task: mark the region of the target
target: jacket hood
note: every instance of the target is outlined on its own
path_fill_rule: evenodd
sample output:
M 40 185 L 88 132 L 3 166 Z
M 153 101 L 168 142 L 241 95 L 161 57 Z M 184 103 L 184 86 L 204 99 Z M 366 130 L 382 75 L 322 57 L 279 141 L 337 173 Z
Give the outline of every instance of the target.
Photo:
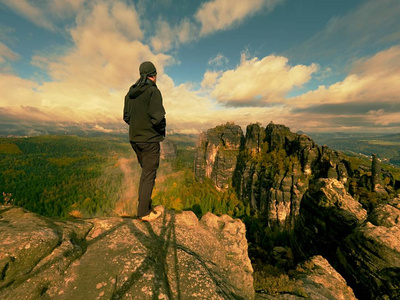
M 142 85 L 138 85 L 138 83 L 136 83 L 132 86 L 131 86 L 128 95 L 129 93 L 129 98 L 133 99 L 138 97 L 139 96 L 146 90 L 150 87 L 156 84 L 152 81 L 148 79 L 147 79 L 145 83 Z

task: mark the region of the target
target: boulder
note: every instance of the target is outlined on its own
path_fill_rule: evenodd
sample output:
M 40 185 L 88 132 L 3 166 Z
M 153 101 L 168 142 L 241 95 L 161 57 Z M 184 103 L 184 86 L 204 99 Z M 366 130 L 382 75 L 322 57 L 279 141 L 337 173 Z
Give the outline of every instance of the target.
M 297 276 L 296 284 L 300 286 L 309 299 L 318 300 L 356 300 L 353 290 L 348 286 L 345 280 L 329 263 L 326 259 L 319 255 L 313 257 L 296 269 L 299 273 Z M 303 272 L 299 272 L 300 268 Z
M 360 297 L 367 299 L 400 299 L 400 226 L 399 222 L 400 210 L 400 199 L 396 198 L 385 204 L 378 205 L 371 214 L 370 219 L 371 222 L 367 222 L 356 228 L 353 234 L 347 237 L 342 245 L 338 248 L 338 255 L 340 263 L 346 275 L 351 281 Z
M 252 268 L 247 253 L 247 242 L 245 236 L 245 228 L 242 222 L 226 216 L 218 217 L 208 213 L 200 222 L 193 212 L 177 213 L 158 207 L 163 213 L 162 217 L 151 223 L 141 222 L 135 219 L 117 217 L 69 220 L 62 221 L 45 218 L 17 207 L 0 207 L 0 238 L 2 242 L 0 248 L 0 299 L 246 299 L 254 299 Z
M 353 290 L 348 286 L 345 280 L 329 263 L 326 259 L 319 255 L 313 257 L 297 266 L 291 281 L 292 283 L 290 287 L 292 293 L 284 292 L 278 294 L 280 295 L 269 295 L 261 293 L 257 293 L 255 299 L 258 300 L 266 299 L 273 300 L 277 299 L 284 300 L 299 300 L 303 299 L 324 300 L 356 300 Z
M 296 224 L 295 231 L 295 237 L 298 242 L 298 251 L 307 257 L 318 254 L 322 254 L 329 259 L 336 259 L 336 249 L 348 235 L 352 234 L 356 227 L 364 222 L 367 217 L 367 213 L 360 203 L 353 198 L 346 190 L 342 182 L 336 179 L 326 178 L 321 178 L 311 185 L 309 189 L 304 196 L 301 203 L 300 216 Z

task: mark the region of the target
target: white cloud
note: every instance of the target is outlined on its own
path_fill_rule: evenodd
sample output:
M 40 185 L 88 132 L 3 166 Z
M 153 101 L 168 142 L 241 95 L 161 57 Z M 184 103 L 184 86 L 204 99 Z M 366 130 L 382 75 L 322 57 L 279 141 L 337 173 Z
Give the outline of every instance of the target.
M 229 0 L 215 0 L 204 3 L 196 13 L 195 17 L 201 25 L 200 36 L 208 35 L 216 31 L 227 29 L 241 22 L 246 18 L 265 8 L 269 11 L 273 10 L 278 4 L 282 2 L 281 0 L 249 0 L 247 1 L 233 2 Z
M 55 27 L 49 19 L 45 15 L 42 9 L 32 4 L 27 0 L 20 0 L 16 1 L 12 0 L 0 0 L 1 2 L 9 7 L 17 13 L 25 17 L 31 21 L 38 26 L 45 28 L 49 30 L 54 31 Z
M 326 26 L 310 39 L 304 42 L 299 46 L 297 45 L 290 51 L 291 55 L 303 57 L 308 57 L 309 53 L 313 53 L 315 59 L 322 57 L 327 57 L 331 59 L 340 53 L 340 60 L 346 59 L 349 56 L 351 60 L 354 56 L 354 52 L 367 49 L 373 49 L 391 46 L 394 42 L 397 43 L 400 38 L 400 24 L 399 20 L 400 12 L 400 6 L 398 0 L 383 0 L 379 1 L 373 0 L 362 1 L 360 5 L 353 10 L 342 16 L 334 16 L 326 25 Z
M 217 82 L 218 76 L 219 78 L 221 74 L 222 73 L 218 72 L 207 71 L 204 75 L 201 85 L 202 88 L 210 88 L 214 87 Z
M 163 51 L 167 51 L 178 47 L 182 44 L 190 42 L 216 31 L 226 30 L 240 23 L 246 18 L 264 9 L 271 12 L 278 4 L 285 0 L 251 0 L 239 2 L 233 2 L 229 0 L 215 0 L 203 3 L 194 16 L 195 20 L 200 23 L 200 27 L 194 20 L 185 17 L 181 22 L 173 26 L 163 19 L 159 19 L 156 23 L 156 30 L 157 34 L 150 39 L 151 45 L 156 52 Z
M 291 66 L 286 57 L 270 55 L 260 59 L 243 55 L 239 64 L 235 69 L 220 71 L 229 61 L 220 53 L 209 61 L 209 66 L 215 67 L 205 73 L 199 90 L 188 84 L 175 85 L 172 79 L 163 71 L 173 58 L 158 51 L 166 51 L 199 37 L 201 29 L 203 35 L 230 28 L 261 9 L 272 10 L 279 1 L 253 1 L 223 7 L 224 0 L 210 1 L 199 9 L 197 16 L 208 13 L 223 17 L 220 21 L 210 17 L 208 25 L 201 23 L 201 28 L 189 19 L 185 19 L 173 27 L 161 19 L 155 25 L 161 30 L 151 40 L 152 48 L 145 44 L 146 36 L 140 16 L 135 7 L 124 2 L 106 1 L 85 2 L 55 0 L 49 8 L 40 10 L 30 1 L 13 2 L 3 0 L 8 5 L 12 5 L 28 18 L 42 17 L 46 20 L 63 19 L 58 14 L 64 9 L 67 14 L 76 14 L 75 25 L 68 28 L 73 46 L 60 53 L 45 54 L 37 53 L 31 63 L 44 69 L 50 77 L 50 81 L 39 84 L 32 80 L 26 80 L 12 74 L 0 73 L 0 88 L 3 92 L 0 101 L 0 113 L 12 120 L 26 120 L 91 123 L 99 130 L 110 131 L 103 123 L 112 122 L 122 123 L 122 113 L 123 99 L 129 87 L 138 78 L 138 65 L 145 60 L 152 60 L 157 67 L 159 76 L 157 83 L 163 95 L 167 114 L 168 129 L 183 132 L 194 132 L 232 121 L 244 127 L 250 123 L 258 121 L 266 125 L 271 121 L 287 125 L 293 130 L 360 130 L 369 126 L 383 127 L 399 123 L 400 83 L 400 46 L 392 47 L 373 56 L 358 61 L 345 79 L 329 86 L 323 86 L 297 97 L 285 99 L 290 91 L 307 83 L 319 68 L 316 64 Z M 18 59 L 18 55 L 6 45 L 0 43 L 0 63 Z M 51 30 L 55 25 L 45 23 L 38 25 Z M 314 108 L 325 106 L 327 110 L 319 114 Z M 335 18 L 331 23 L 332 28 L 340 28 Z M 347 110 L 343 105 L 352 105 L 353 111 Z M 237 7 L 245 7 L 242 12 L 235 11 Z M 332 70 L 326 69 L 322 75 L 329 74 Z M 49 17 L 49 12 L 54 12 L 55 17 Z M 359 108 L 366 111 L 354 113 Z
M 352 71 L 343 81 L 327 86 L 321 86 L 317 89 L 286 100 L 287 109 L 291 111 L 291 119 L 302 122 L 302 126 L 310 131 L 340 131 L 344 130 L 355 131 L 380 131 L 390 129 L 399 131 L 400 121 L 400 69 L 400 46 L 395 46 L 378 53 L 371 57 L 362 59 L 355 63 Z
M 163 54 L 153 54 L 149 47 L 138 40 L 143 36 L 135 8 L 121 3 L 111 1 L 104 3 L 98 2 L 89 9 L 81 10 L 76 17 L 76 27 L 69 29 L 74 46 L 59 54 L 39 54 L 32 58 L 32 63 L 43 68 L 50 77 L 50 81 L 44 82 L 40 85 L 34 82 L 21 79 L 12 75 L 2 74 L 1 82 L 4 86 L 3 96 L 0 100 L 0 106 L 6 109 L 10 115 L 19 115 L 29 119 L 56 120 L 60 122 L 120 122 L 122 117 L 123 99 L 130 85 L 134 83 L 139 76 L 138 67 L 143 60 L 152 60 L 158 68 L 158 72 L 162 77 L 164 67 L 170 57 Z
M 91 4 L 85 0 L 44 0 L 40 1 L 32 0 L 20 0 L 16 1 L 10 0 L 0 0 L 4 4 L 6 5 L 16 13 L 29 20 L 36 25 L 51 31 L 57 30 L 57 24 L 58 22 L 75 16 L 77 12 L 81 11 L 85 7 L 85 2 L 89 5 Z
M 225 65 L 229 62 L 228 58 L 223 55 L 220 53 L 218 53 L 216 57 L 213 58 L 208 61 L 208 65 L 215 67 L 221 67 Z
M 158 19 L 156 26 L 156 30 L 157 34 L 149 40 L 153 48 L 156 52 L 165 51 L 178 47 L 181 44 L 189 42 L 194 40 L 198 38 L 198 30 L 193 23 L 191 23 L 188 19 L 184 19 L 177 25 L 173 27 L 170 26 L 169 23 L 162 19 Z
M 360 107 L 368 103 L 400 103 L 400 70 L 400 46 L 395 46 L 378 53 L 372 57 L 360 60 L 356 63 L 353 70 L 342 82 L 338 82 L 327 87 L 322 85 L 316 90 L 308 92 L 300 96 L 290 99 L 291 105 L 302 108 L 319 105 L 336 104 L 344 104 L 355 103 L 360 105 Z
M 310 80 L 312 73 L 316 72 L 318 68 L 315 64 L 308 66 L 300 65 L 292 66 L 288 65 L 288 59 L 284 57 L 271 55 L 260 60 L 256 57 L 248 60 L 244 54 L 242 54 L 241 63 L 235 70 L 229 70 L 222 73 L 216 84 L 214 89 L 211 94 L 214 97 L 220 102 L 236 106 L 258 106 L 270 103 L 281 102 L 286 94 L 295 87 L 299 87 Z
M 288 118 L 288 112 L 283 105 L 268 108 L 266 107 L 225 107 L 220 105 L 189 85 L 185 84 L 175 86 L 171 78 L 165 75 L 157 81 L 163 96 L 165 109 L 166 109 L 167 127 L 169 131 L 192 133 L 206 130 L 229 121 L 234 122 L 244 128 L 249 124 L 258 121 L 261 123 L 267 124 L 272 121 L 279 123 Z
M 57 18 L 62 19 L 70 17 L 74 15 L 80 10 L 84 7 L 84 4 L 86 0 L 47 0 L 43 7 L 47 12 L 52 14 L 54 17 L 54 14 Z
M 400 112 L 387 112 L 382 109 L 378 109 L 380 110 L 375 110 L 369 111 L 366 117 L 371 123 L 382 126 L 388 126 L 394 124 L 399 124 L 400 122 Z
M 9 60 L 17 60 L 19 57 L 19 55 L 13 51 L 7 46 L 4 43 L 0 42 L 0 64 L 1 64 Z

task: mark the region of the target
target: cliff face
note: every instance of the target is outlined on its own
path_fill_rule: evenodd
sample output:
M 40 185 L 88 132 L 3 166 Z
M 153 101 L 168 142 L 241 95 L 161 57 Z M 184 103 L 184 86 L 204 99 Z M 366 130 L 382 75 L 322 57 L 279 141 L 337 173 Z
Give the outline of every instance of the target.
M 200 135 L 195 160 L 195 175 L 197 179 L 201 181 L 206 178 L 210 178 L 218 189 L 224 189 L 228 187 L 231 182 L 233 172 L 234 172 L 243 134 L 242 130 L 239 125 L 228 124 L 211 129 Z
M 268 225 L 281 227 L 283 229 L 293 229 L 295 220 L 299 213 L 301 199 L 308 188 L 311 178 L 320 177 L 335 178 L 342 182 L 346 182 L 348 176 L 345 163 L 338 153 L 325 147 L 318 147 L 308 136 L 292 133 L 286 126 L 270 124 L 264 129 L 258 124 L 250 124 L 246 130 L 246 137 L 244 137 L 241 129 L 238 125 L 227 124 L 208 131 L 200 137 L 195 164 L 196 176 L 199 180 L 207 177 L 212 179 L 217 188 L 226 188 L 229 184 L 233 184 L 240 199 L 246 203 L 250 203 L 253 210 L 258 211 L 268 216 Z
M 356 290 L 356 294 L 364 299 L 396 299 L 400 297 L 400 268 L 399 225 L 400 207 L 398 198 L 393 199 L 397 183 L 391 174 L 382 170 L 375 156 L 371 166 L 360 165 L 355 167 L 338 152 L 332 150 L 325 146 L 318 146 L 307 135 L 292 133 L 286 126 L 269 124 L 265 129 L 258 124 L 252 124 L 247 127 L 245 137 L 236 139 L 235 149 L 239 148 L 236 158 L 236 168 L 224 169 L 225 178 L 231 177 L 230 183 L 235 187 L 238 196 L 246 205 L 250 204 L 253 211 L 267 220 L 265 225 L 290 234 L 293 250 L 298 255 L 306 258 L 321 255 L 337 268 Z M 206 177 L 209 173 L 201 171 L 206 167 L 211 168 L 215 174 L 219 172 L 220 165 L 210 164 L 205 161 L 196 172 Z M 204 158 L 210 154 L 209 149 L 202 143 L 198 149 Z
M 251 263 L 247 255 L 247 244 L 244 224 L 225 215 L 218 217 L 209 213 L 200 220 L 191 212 L 176 213 L 164 211 L 163 217 L 152 223 L 145 223 L 127 218 L 104 218 L 67 221 L 57 221 L 42 217 L 19 208 L 2 206 L 0 210 L 0 299 L 252 299 L 254 295 Z
M 361 296 L 373 299 L 400 299 L 400 198 L 395 198 L 386 203 L 380 204 L 374 209 L 369 217 L 368 221 L 355 228 L 352 234 L 348 235 L 344 241 L 338 248 L 337 252 L 340 263 L 348 277 L 361 292 Z M 368 291 L 364 288 L 368 286 Z

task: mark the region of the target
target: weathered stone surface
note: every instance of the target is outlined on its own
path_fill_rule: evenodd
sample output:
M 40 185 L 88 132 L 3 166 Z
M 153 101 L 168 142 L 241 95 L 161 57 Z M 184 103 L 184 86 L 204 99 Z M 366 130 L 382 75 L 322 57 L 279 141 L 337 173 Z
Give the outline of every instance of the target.
M 21 209 L 12 207 L 8 208 L 0 207 L 0 238 L 2 242 L 0 248 L 0 299 L 245 299 L 252 299 L 254 295 L 251 264 L 247 255 L 247 247 L 244 224 L 227 216 L 217 217 L 211 214 L 204 216 L 200 222 L 192 212 L 175 213 L 165 210 L 161 218 L 151 223 L 140 222 L 130 218 L 102 218 L 67 221 L 63 222 L 44 218 Z
M 201 181 L 205 178 L 210 178 L 218 189 L 226 189 L 231 183 L 232 179 L 232 175 L 235 169 L 243 135 L 242 129 L 237 125 L 228 123 L 225 125 L 217 126 L 216 128 L 210 129 L 207 132 L 200 135 L 195 158 L 195 175 L 197 179 Z
M 347 237 L 338 250 L 338 254 L 339 260 L 348 278 L 350 278 L 360 296 L 366 299 L 400 299 L 400 226 L 399 222 L 400 208 L 400 199 L 396 198 L 388 203 L 380 205 L 373 211 L 370 218 L 371 222 L 367 222 L 356 228 L 353 234 Z
M 249 152 L 254 153 L 258 153 L 263 150 L 261 148 L 264 143 L 265 137 L 266 134 L 264 129 L 260 124 L 256 123 L 257 124 L 251 124 L 247 126 L 246 131 L 245 143 L 245 147 Z
M 325 178 L 321 178 L 312 185 L 304 196 L 301 205 L 300 216 L 296 225 L 296 239 L 299 240 L 299 251 L 308 256 L 319 254 L 324 254 L 328 258 L 336 257 L 336 249 L 343 241 L 345 237 L 353 233 L 354 229 L 367 219 L 367 213 L 360 203 L 354 200 L 352 196 L 348 194 L 343 184 L 336 179 Z
M 232 180 L 240 199 L 250 204 L 253 210 L 266 215 L 269 227 L 277 227 L 283 230 L 293 230 L 298 215 L 302 198 L 309 186 L 311 179 L 326 178 L 336 179 L 343 183 L 348 182 L 348 164 L 339 153 L 331 150 L 327 147 L 320 147 L 314 143 L 312 139 L 306 135 L 293 133 L 287 127 L 270 123 L 264 130 L 259 124 L 252 124 L 247 127 L 244 146 L 239 153 L 237 166 Z
M 314 256 L 307 261 L 297 266 L 292 289 L 297 291 L 297 295 L 282 293 L 277 296 L 262 294 L 256 294 L 255 300 L 267 299 L 272 300 L 276 299 L 293 300 L 307 299 L 320 300 L 356 300 L 353 290 L 348 286 L 345 280 L 329 263 L 326 259 L 321 256 Z
M 384 226 L 389 228 L 395 226 L 400 226 L 400 198 L 396 198 L 389 201 L 385 204 L 378 205 L 370 214 L 368 220 L 372 223 L 377 226 Z
M 314 256 L 307 263 L 303 264 L 304 272 L 303 274 L 299 275 L 296 283 L 300 285 L 309 299 L 322 300 L 328 299 L 333 300 L 348 300 L 357 299 L 354 294 L 353 290 L 348 286 L 345 280 L 329 263 L 326 259 L 321 256 Z
M 296 134 L 291 132 L 289 128 L 283 125 L 278 125 L 271 123 L 270 122 L 265 129 L 266 135 L 265 142 L 267 142 L 269 146 L 269 150 L 280 149 L 282 148 L 290 152 L 291 144 L 296 138 Z

